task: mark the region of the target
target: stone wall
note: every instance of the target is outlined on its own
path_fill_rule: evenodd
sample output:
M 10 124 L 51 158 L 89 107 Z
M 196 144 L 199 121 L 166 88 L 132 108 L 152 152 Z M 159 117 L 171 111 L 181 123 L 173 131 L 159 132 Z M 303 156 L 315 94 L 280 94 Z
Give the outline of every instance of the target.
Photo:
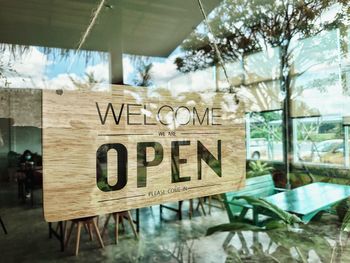
M 30 126 L 34 127 L 41 128 L 41 90 L 27 89 L 14 89 L 0 89 L 0 118 L 11 118 L 13 121 L 12 126 Z
M 26 149 L 28 149 L 41 155 L 41 128 L 42 118 L 41 114 L 42 102 L 41 103 L 42 94 L 41 90 L 25 89 L 8 89 L 0 88 L 0 181 L 8 180 L 9 176 L 8 161 L 7 156 L 9 151 L 13 151 L 21 153 Z

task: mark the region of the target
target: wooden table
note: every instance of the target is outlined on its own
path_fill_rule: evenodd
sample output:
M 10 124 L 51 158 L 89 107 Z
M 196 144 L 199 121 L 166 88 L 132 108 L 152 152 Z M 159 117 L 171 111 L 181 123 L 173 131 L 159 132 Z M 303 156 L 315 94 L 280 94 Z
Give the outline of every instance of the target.
M 282 209 L 291 213 L 295 214 L 301 218 L 304 223 L 307 223 L 315 216 L 320 212 L 329 210 L 333 205 L 337 203 L 350 197 L 350 186 L 344 185 L 325 183 L 317 182 L 294 189 L 289 191 L 283 192 L 270 196 L 263 198 L 267 201 L 277 206 Z

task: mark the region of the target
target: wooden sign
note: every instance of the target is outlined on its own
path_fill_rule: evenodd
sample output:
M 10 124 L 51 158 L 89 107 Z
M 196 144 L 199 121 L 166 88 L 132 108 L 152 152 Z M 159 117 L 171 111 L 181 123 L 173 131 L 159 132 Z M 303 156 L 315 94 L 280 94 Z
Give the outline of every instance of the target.
M 238 112 L 232 96 L 228 94 L 212 93 L 189 93 L 173 96 L 169 91 L 119 86 L 113 86 L 110 92 L 65 91 L 61 93 L 50 90 L 43 90 L 43 172 L 44 212 L 46 220 L 51 222 L 121 211 L 163 203 L 217 194 L 238 189 L 244 185 L 245 175 L 245 133 L 243 113 Z

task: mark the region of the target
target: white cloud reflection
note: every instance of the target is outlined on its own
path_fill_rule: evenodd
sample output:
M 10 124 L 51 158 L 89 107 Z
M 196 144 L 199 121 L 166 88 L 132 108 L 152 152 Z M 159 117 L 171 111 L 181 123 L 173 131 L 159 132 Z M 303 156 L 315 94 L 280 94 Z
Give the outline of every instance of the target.
M 53 73 L 48 71 L 54 69 L 56 62 L 45 54 L 38 47 L 30 47 L 22 54 L 18 51 L 11 52 L 8 48 L 0 56 L 2 62 L 5 78 L 0 78 L 0 87 L 5 87 L 7 81 L 7 87 L 12 88 L 50 89 L 67 89 L 72 90 L 76 88 L 71 78 L 79 82 L 87 82 L 88 78 L 85 74 L 92 74 L 97 81 L 108 82 L 109 77 L 108 66 L 106 63 L 100 63 L 86 66 L 84 74 L 78 74 L 72 70 L 74 72 L 66 73 L 58 73 L 50 77 Z M 58 63 L 61 61 L 57 59 Z

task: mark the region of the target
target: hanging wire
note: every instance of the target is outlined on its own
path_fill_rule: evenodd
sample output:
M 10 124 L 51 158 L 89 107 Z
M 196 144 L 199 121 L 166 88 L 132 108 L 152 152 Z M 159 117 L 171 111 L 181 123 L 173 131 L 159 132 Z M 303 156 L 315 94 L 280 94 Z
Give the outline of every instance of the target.
M 91 19 L 88 25 L 88 26 L 82 35 L 77 45 L 76 54 L 78 54 L 90 34 L 93 27 L 96 23 L 98 17 L 102 9 L 105 5 L 106 0 L 101 0 L 101 1 L 97 7 L 97 8 L 92 11 Z M 68 72 L 69 72 L 76 59 L 76 57 L 75 56 L 73 60 L 70 64 L 68 68 Z
M 201 0 L 197 0 L 199 7 L 204 19 L 204 21 L 208 29 L 209 33 L 213 36 L 214 40 L 215 41 L 211 42 L 209 40 L 209 43 L 215 51 L 217 55 L 222 68 L 224 73 L 225 78 L 229 86 L 229 88 L 230 92 L 234 94 L 234 96 L 236 104 L 240 103 L 238 98 L 237 93 L 234 89 L 234 88 L 229 79 L 225 64 L 221 53 L 215 40 L 215 36 L 212 29 L 210 25 Z
M 91 31 L 96 22 L 99 15 L 105 3 L 105 0 L 101 0 L 100 4 L 98 5 L 97 9 L 96 9 L 92 12 L 92 16 L 89 25 L 84 33 L 81 38 L 78 45 L 77 52 L 79 51 L 85 42 Z
M 215 41 L 215 36 L 208 21 L 207 15 L 206 14 L 202 3 L 201 0 L 197 0 L 199 7 L 204 19 L 206 25 L 211 35 L 213 36 L 214 40 L 211 44 L 211 41 L 210 44 L 215 51 L 219 59 L 219 63 L 220 63 L 224 73 L 225 78 L 229 86 L 229 88 L 230 92 L 234 94 L 234 96 L 236 104 L 238 104 L 239 100 L 236 91 L 235 91 L 233 86 L 229 80 L 229 79 L 226 67 L 220 51 Z M 86 41 L 93 27 L 96 23 L 98 17 L 102 9 L 105 4 L 106 0 L 101 0 L 101 1 L 95 10 L 93 10 L 90 22 L 87 28 L 79 41 L 78 45 L 77 46 L 76 53 L 78 53 Z M 69 71 L 75 60 L 75 58 L 70 65 L 68 71 Z

